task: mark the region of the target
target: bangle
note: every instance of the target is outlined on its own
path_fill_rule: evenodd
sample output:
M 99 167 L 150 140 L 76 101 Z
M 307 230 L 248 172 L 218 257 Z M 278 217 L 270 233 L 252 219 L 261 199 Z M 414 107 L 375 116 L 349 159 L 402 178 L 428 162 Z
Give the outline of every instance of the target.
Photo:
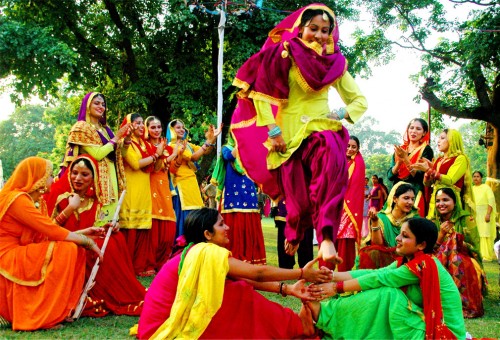
M 131 140 L 124 140 L 124 145 L 128 146 L 133 142 Z
M 303 279 L 303 276 L 304 272 L 303 268 L 300 268 L 300 275 L 299 280 Z
M 275 127 L 268 131 L 268 137 L 271 138 L 275 138 L 280 135 L 282 134 L 280 127 L 277 124 Z
M 116 143 L 114 140 L 110 139 L 109 142 L 112 143 L 115 147 Z
M 340 282 L 336 282 L 336 290 L 337 294 L 341 294 L 345 292 L 344 289 L 344 281 L 338 281 Z
M 345 109 L 346 108 L 340 108 L 340 109 L 336 111 L 338 112 L 336 112 L 339 117 L 340 120 L 344 119 L 347 112 Z
M 67 219 L 67 216 L 62 212 L 55 218 L 55 222 L 56 221 L 58 225 L 63 226 Z
M 205 141 L 204 145 L 206 145 L 208 147 L 214 147 L 217 145 L 214 143 L 210 143 L 207 141 Z
M 381 230 L 381 227 L 371 227 L 371 231 L 377 231 Z
M 279 292 L 278 294 L 284 297 L 288 296 L 287 295 L 284 289 L 283 288 L 285 284 L 284 282 L 280 282 L 279 285 Z
M 333 270 L 331 270 L 332 276 L 332 282 L 335 282 L 335 271 Z
M 79 234 L 81 238 L 82 242 L 81 246 L 82 246 L 86 249 L 91 249 L 92 243 L 92 242 L 89 238 L 82 234 Z

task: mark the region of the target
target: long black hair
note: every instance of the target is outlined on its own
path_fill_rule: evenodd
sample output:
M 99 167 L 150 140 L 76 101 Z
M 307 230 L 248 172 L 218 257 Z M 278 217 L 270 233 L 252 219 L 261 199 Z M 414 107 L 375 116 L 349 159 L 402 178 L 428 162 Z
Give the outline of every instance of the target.
M 438 237 L 438 230 L 436 225 L 431 221 L 424 218 L 415 217 L 407 220 L 409 228 L 416 238 L 416 243 L 419 244 L 426 242 L 426 246 L 423 252 L 427 254 L 433 254 L 433 249 Z

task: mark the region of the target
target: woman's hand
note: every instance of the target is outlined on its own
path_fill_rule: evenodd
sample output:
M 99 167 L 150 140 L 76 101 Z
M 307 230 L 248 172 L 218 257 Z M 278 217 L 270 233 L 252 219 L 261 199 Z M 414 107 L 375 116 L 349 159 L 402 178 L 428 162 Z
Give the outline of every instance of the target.
M 162 155 L 165 147 L 165 142 L 163 139 L 158 146 L 156 148 L 156 156 L 158 157 Z
M 88 227 L 90 228 L 83 229 L 78 231 L 79 234 L 82 234 L 91 238 L 102 238 L 105 236 L 106 232 L 107 231 L 103 228 L 97 227 Z
M 214 126 L 215 125 L 210 124 L 208 129 L 205 133 L 205 136 L 208 143 L 213 144 L 216 142 L 218 136 L 221 134 L 223 125 L 222 122 L 219 127 L 216 130 Z
M 302 279 L 302 280 L 297 281 L 295 284 L 291 285 L 286 284 L 285 288 L 286 288 L 285 292 L 287 295 L 291 295 L 298 298 L 302 300 L 311 301 L 317 300 L 316 299 L 316 297 L 312 296 L 310 292 L 308 290 L 306 284 L 305 286 L 306 281 Z
M 121 139 L 129 135 L 130 132 L 130 128 L 131 124 L 127 123 L 117 131 L 115 135 L 116 139 L 116 142 Z
M 414 163 L 409 166 L 410 170 L 414 170 L 427 172 L 427 171 L 433 167 L 432 162 L 431 162 L 425 158 L 421 158 L 415 163 Z
M 315 298 L 315 300 L 320 301 L 333 296 L 337 295 L 336 286 L 336 284 L 332 282 L 327 282 L 329 283 L 317 284 L 312 284 L 307 287 L 309 292 L 311 296 Z
M 107 229 L 112 228 L 112 232 L 118 232 L 120 230 L 120 226 L 118 222 L 116 222 L 113 226 L 113 223 L 112 222 L 108 222 L 102 227 L 106 230 L 109 230 Z
M 394 145 L 394 151 L 396 159 L 397 162 L 398 160 L 404 163 L 408 163 L 408 153 L 402 147 L 398 145 Z
M 378 221 L 377 210 L 375 207 L 371 207 L 368 212 L 368 216 L 371 221 L 372 219 L 372 222 L 376 222 Z
M 79 195 L 75 193 L 74 193 L 68 197 L 68 206 L 72 208 L 73 210 L 73 211 L 79 208 L 81 203 L 81 199 Z
M 178 155 L 182 155 L 184 151 L 186 148 L 187 144 L 187 140 L 181 140 L 177 141 Z
M 439 238 L 442 239 L 448 234 L 452 232 L 454 229 L 454 223 L 450 221 L 445 221 L 440 225 Z
M 319 261 L 320 257 L 317 257 L 306 264 L 303 268 L 303 273 L 302 278 L 308 282 L 330 282 L 332 279 L 332 272 L 328 268 L 324 267 L 317 269 L 313 268 L 314 264 Z
M 278 135 L 277 137 L 267 139 L 270 141 L 271 145 L 271 151 L 284 153 L 287 149 L 287 147 L 286 143 L 281 135 Z

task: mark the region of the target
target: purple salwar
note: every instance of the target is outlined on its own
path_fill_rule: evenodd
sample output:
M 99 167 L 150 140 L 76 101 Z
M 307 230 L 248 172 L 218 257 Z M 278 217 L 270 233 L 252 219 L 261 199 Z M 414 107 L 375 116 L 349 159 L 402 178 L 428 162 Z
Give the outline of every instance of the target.
M 335 241 L 340 222 L 344 197 L 348 182 L 348 169 L 345 154 L 349 138 L 347 130 L 343 128 L 339 132 L 327 131 L 315 132 L 305 139 L 298 150 L 283 164 L 277 170 L 280 190 L 284 193 L 288 215 L 285 230 L 285 238 L 293 244 L 299 243 L 306 229 L 314 226 L 318 243 L 322 242 L 324 235 L 328 235 L 331 240 Z

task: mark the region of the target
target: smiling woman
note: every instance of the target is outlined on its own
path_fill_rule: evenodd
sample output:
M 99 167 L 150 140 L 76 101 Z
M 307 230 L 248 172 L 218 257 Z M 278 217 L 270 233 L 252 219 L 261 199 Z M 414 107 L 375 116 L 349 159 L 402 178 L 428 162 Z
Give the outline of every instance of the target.
M 437 228 L 431 221 L 420 218 L 413 218 L 404 222 L 396 239 L 396 251 L 400 258 L 388 267 L 371 271 L 366 270 L 335 273 L 333 283 L 308 286 L 314 295 L 320 293 L 329 297 L 348 292 L 360 292 L 356 294 L 348 294 L 321 302 L 310 302 L 303 309 L 310 308 L 317 327 L 327 333 L 327 337 L 336 338 L 363 339 L 367 338 L 378 339 L 391 339 L 404 337 L 414 339 L 465 339 L 464 320 L 460 312 L 460 301 L 458 291 L 452 279 L 437 259 L 431 256 L 437 236 Z M 371 320 L 368 322 L 361 322 L 357 320 Z
M 78 155 L 85 153 L 90 155 L 99 162 L 99 170 L 101 175 L 99 179 L 103 188 L 102 196 L 103 212 L 106 217 L 101 221 L 96 222 L 101 225 L 111 220 L 117 205 L 119 195 L 125 188 L 125 176 L 122 155 L 123 148 L 122 141 L 128 127 L 122 127 L 115 133 L 107 126 L 106 117 L 106 102 L 103 94 L 91 92 L 85 95 L 82 101 L 77 121 L 72 127 L 69 134 L 66 147 L 66 153 L 60 175 Z
M 396 257 L 395 249 L 396 245 L 396 236 L 400 233 L 401 225 L 408 219 L 418 215 L 417 211 L 414 207 L 415 193 L 414 187 L 410 184 L 403 182 L 398 182 L 392 189 L 388 197 L 383 210 L 377 213 L 376 209 L 370 208 L 368 213 L 370 225 L 370 234 L 364 242 L 368 245 L 359 250 L 359 268 L 369 268 L 374 269 L 384 267 L 393 262 Z

